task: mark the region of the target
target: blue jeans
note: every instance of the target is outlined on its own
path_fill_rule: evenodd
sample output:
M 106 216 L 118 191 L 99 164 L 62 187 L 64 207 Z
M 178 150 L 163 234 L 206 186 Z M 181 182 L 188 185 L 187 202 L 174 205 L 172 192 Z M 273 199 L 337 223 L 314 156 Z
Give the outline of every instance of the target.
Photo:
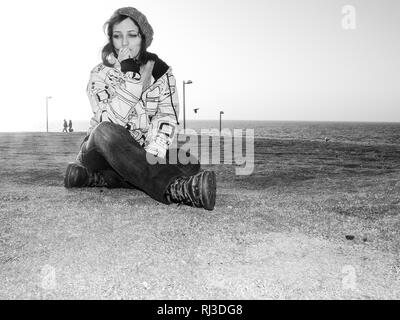
M 174 179 L 180 176 L 188 176 L 196 174 L 200 171 L 200 164 L 197 159 L 192 158 L 188 165 L 179 163 L 175 164 L 169 163 L 169 153 L 167 151 L 166 164 L 161 163 L 151 164 L 146 160 L 146 152 L 130 134 L 128 130 L 121 126 L 110 122 L 102 122 L 94 128 L 89 136 L 86 136 L 82 144 L 77 160 L 90 172 L 94 171 L 101 172 L 105 175 L 109 187 L 138 188 L 145 192 L 154 199 L 163 203 L 169 203 L 165 196 L 166 189 Z

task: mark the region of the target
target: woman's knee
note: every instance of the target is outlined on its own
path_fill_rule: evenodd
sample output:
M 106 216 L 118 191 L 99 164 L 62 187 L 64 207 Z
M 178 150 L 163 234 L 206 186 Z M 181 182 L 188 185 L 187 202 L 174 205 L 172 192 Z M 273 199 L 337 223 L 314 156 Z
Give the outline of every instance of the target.
M 112 144 L 117 143 L 127 134 L 129 134 L 125 128 L 119 125 L 109 122 L 100 122 L 92 131 L 88 143 L 90 146 L 93 145 Z

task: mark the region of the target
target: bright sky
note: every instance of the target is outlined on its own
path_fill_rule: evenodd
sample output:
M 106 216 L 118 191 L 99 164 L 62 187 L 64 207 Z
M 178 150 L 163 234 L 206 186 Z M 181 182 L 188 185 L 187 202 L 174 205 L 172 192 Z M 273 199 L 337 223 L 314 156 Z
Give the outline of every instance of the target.
M 106 40 L 102 27 L 104 23 L 117 8 L 124 6 L 134 6 L 146 15 L 155 32 L 154 40 L 148 51 L 156 53 L 173 68 L 177 80 L 182 107 L 182 81 L 190 79 L 194 83 L 186 86 L 186 119 L 218 119 L 220 109 L 225 111 L 224 119 L 363 121 L 400 121 L 400 1 L 394 0 L 325 0 L 245 0 L 168 0 L 136 1 L 114 0 L 55 1 L 51 0 L 17 0 L 0 2 L 0 26 L 2 43 L 1 58 L 1 104 L 0 131 L 45 130 L 45 96 L 53 96 L 49 103 L 49 117 L 51 122 L 60 119 L 88 120 L 92 115 L 85 90 L 90 71 L 100 60 L 100 51 Z M 356 28 L 348 31 L 342 27 L 343 5 L 352 5 L 356 10 Z M 196 116 L 191 109 L 196 107 L 201 109 Z

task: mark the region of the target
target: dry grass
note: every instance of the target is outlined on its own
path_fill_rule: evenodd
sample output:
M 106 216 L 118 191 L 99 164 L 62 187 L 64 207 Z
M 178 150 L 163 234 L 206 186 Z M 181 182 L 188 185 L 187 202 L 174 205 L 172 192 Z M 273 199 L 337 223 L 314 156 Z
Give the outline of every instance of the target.
M 234 176 L 234 165 L 211 165 L 205 166 L 216 171 L 218 179 L 217 207 L 213 212 L 181 206 L 159 204 L 138 190 L 90 188 L 67 190 L 61 185 L 66 164 L 73 160 L 83 137 L 82 133 L 62 134 L 20 133 L 16 134 L 0 134 L 0 264 L 0 298 L 40 298 L 165 299 L 196 298 L 225 299 L 306 298 L 341 299 L 400 298 L 399 220 L 400 206 L 400 146 L 367 146 L 303 141 L 259 139 L 255 141 L 255 170 L 252 176 Z M 350 234 L 354 240 L 346 239 Z

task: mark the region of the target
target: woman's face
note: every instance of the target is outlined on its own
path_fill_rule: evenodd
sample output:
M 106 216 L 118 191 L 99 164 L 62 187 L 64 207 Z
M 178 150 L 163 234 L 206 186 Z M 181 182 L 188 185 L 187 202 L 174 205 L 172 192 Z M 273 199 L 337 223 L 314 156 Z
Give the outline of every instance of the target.
M 114 25 L 112 39 L 114 47 L 118 53 L 121 48 L 129 48 L 132 58 L 136 58 L 139 54 L 142 40 L 140 36 L 138 27 L 135 24 L 130 18 L 126 18 L 126 19 Z

